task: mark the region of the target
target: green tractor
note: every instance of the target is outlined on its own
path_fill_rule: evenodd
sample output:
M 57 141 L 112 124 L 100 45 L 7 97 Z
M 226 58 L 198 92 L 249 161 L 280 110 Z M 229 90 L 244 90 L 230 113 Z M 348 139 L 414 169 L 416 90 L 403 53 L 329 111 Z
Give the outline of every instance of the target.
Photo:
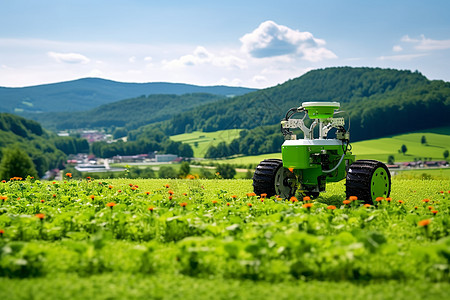
M 344 112 L 338 111 L 341 103 L 335 102 L 305 102 L 299 107 L 291 108 L 281 122 L 281 128 L 285 141 L 282 146 L 282 159 L 266 159 L 257 166 L 253 178 L 254 192 L 258 195 L 265 194 L 269 197 L 276 195 L 288 199 L 295 195 L 308 196 L 312 198 L 318 197 L 320 193 L 325 191 L 327 182 L 338 182 L 346 177 L 346 197 L 355 196 L 366 203 L 372 204 L 377 197 L 388 197 L 391 189 L 391 175 L 386 165 L 381 162 L 373 160 L 355 160 L 355 155 L 352 155 L 349 140 L 349 131 L 344 127 L 345 122 L 343 117 L 333 117 Z M 299 139 L 290 129 L 300 129 L 303 133 L 303 138 Z M 335 132 L 336 138 L 326 137 L 330 131 Z M 291 118 L 296 114 L 304 113 L 303 118 Z

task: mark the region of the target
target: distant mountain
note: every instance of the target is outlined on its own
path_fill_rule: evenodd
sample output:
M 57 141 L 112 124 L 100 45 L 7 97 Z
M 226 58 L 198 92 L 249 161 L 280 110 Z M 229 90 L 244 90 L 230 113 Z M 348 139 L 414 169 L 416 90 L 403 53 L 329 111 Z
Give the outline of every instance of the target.
M 118 82 L 97 78 L 85 78 L 78 80 L 49 84 L 18 88 L 0 87 L 0 112 L 18 113 L 27 112 L 46 112 L 79 111 L 88 110 L 99 106 L 105 104 L 125 99 L 154 94 L 171 94 L 178 95 L 190 93 L 206 93 L 224 96 L 235 96 L 242 95 L 255 90 L 249 88 L 221 86 L 199 86 L 186 84 L 157 82 L 149 83 L 128 83 Z

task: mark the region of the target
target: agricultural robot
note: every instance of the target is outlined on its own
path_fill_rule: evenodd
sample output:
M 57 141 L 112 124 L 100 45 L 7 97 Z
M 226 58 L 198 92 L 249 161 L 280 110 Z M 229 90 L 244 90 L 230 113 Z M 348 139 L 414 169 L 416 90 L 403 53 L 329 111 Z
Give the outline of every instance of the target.
M 388 197 L 391 189 L 391 177 L 388 168 L 381 162 L 373 160 L 355 160 L 355 155 L 352 155 L 349 140 L 349 130 L 344 127 L 345 119 L 337 116 L 344 112 L 338 111 L 341 103 L 335 102 L 305 102 L 299 107 L 291 108 L 281 122 L 281 130 L 284 136 L 285 140 L 282 146 L 282 159 L 266 159 L 257 166 L 253 178 L 254 192 L 258 195 L 266 193 L 268 197 L 275 195 L 289 199 L 297 193 L 303 196 L 318 197 L 320 192 L 325 192 L 327 182 L 336 182 L 346 178 L 346 197 L 355 196 L 360 200 L 370 204 L 378 197 Z M 303 133 L 303 138 L 298 139 L 291 129 L 300 129 Z M 336 134 L 335 138 L 327 138 L 329 132 Z M 295 115 L 303 113 L 303 118 L 291 118 Z

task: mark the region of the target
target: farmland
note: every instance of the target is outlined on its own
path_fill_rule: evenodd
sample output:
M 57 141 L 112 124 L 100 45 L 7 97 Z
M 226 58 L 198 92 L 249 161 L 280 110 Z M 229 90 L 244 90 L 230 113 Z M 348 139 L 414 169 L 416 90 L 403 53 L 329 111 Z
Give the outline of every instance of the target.
M 391 198 L 382 199 L 373 206 L 364 206 L 359 199 L 344 205 L 345 189 L 343 182 L 328 185 L 327 192 L 315 200 L 267 198 L 252 194 L 251 180 L 140 180 L 120 179 L 104 181 L 86 180 L 72 180 L 67 176 L 64 181 L 44 182 L 32 180 L 0 182 L 1 205 L 0 210 L 0 286 L 0 299 L 46 298 L 98 299 L 149 298 L 205 298 L 240 299 L 261 297 L 283 299 L 303 297 L 322 299 L 326 298 L 419 299 L 441 299 L 448 295 L 450 252 L 450 180 L 394 180 Z

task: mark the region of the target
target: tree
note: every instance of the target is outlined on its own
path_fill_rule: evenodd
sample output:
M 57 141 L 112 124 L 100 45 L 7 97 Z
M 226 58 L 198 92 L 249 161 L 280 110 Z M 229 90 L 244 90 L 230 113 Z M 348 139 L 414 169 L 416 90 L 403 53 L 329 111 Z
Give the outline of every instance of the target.
M 168 166 L 161 166 L 158 172 L 158 176 L 161 178 L 177 178 L 177 174 L 175 170 L 172 167 Z
M 218 172 L 221 177 L 225 179 L 232 179 L 236 175 L 236 171 L 234 167 L 233 167 L 229 164 L 221 164 L 216 167 L 216 172 Z
M 395 162 L 395 157 L 393 155 L 389 155 L 388 158 L 388 163 L 389 165 L 393 165 Z
M 179 173 L 179 177 L 183 178 L 190 174 L 190 167 L 189 162 L 185 161 L 184 160 L 181 164 L 181 165 L 178 175 Z
M 423 137 L 422 135 L 421 140 L 422 145 L 426 145 L 427 143 L 426 137 L 424 135 Z
M 401 147 L 401 149 L 400 149 L 403 154 L 404 156 L 407 151 L 407 149 L 406 145 L 403 144 Z
M 37 177 L 37 172 L 33 163 L 31 159 L 25 151 L 18 148 L 14 148 L 10 149 L 4 149 L 2 159 L 0 165 L 0 179 L 9 179 L 14 177 L 18 177 L 25 178 L 28 176 Z
M 443 153 L 444 159 L 447 160 L 449 156 L 449 150 L 445 150 Z

